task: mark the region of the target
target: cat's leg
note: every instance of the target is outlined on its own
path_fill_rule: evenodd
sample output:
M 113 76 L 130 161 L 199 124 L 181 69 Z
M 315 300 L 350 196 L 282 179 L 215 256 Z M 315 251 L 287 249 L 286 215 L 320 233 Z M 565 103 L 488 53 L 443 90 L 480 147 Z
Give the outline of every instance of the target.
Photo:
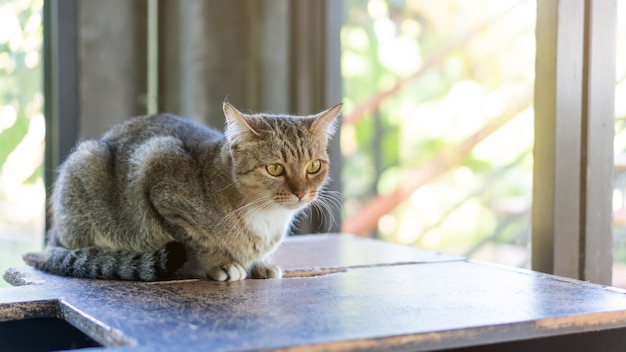
M 258 262 L 253 264 L 250 270 L 251 277 L 255 279 L 261 279 L 282 278 L 282 270 L 276 265 L 271 263 L 263 262 Z
M 218 281 L 235 281 L 244 280 L 247 276 L 247 272 L 241 264 L 235 262 L 231 262 L 211 269 L 207 271 L 207 275 L 212 279 Z
M 217 281 L 237 281 L 246 279 L 248 274 L 244 265 L 237 261 L 226 251 L 210 247 L 206 247 L 206 244 L 195 240 L 190 246 L 195 249 L 194 259 L 189 264 L 190 269 L 193 267 L 195 277 L 202 278 L 208 278 Z
M 148 197 L 152 207 L 160 216 L 169 227 L 170 236 L 186 244 L 187 248 L 195 253 L 197 265 L 187 265 L 192 275 L 196 275 L 203 271 L 208 278 L 218 281 L 233 281 L 242 280 L 247 277 L 246 268 L 224 249 L 229 247 L 229 243 L 215 243 L 207 234 L 215 231 L 212 226 L 220 220 L 208 221 L 205 217 L 211 214 L 212 210 L 207 207 L 203 195 L 205 191 L 199 179 L 199 174 L 194 160 L 185 150 L 181 141 L 175 137 L 158 136 L 145 141 L 141 147 L 135 150 L 131 158 L 131 163 L 138 190 L 137 196 L 141 197 L 145 189 L 149 189 Z M 177 228 L 181 231 L 172 231 Z
M 207 271 L 207 275 L 212 279 L 218 281 L 236 281 L 245 279 L 248 275 L 248 274 L 244 267 L 240 263 L 232 262 L 211 269 Z M 252 278 L 257 279 L 261 279 L 282 278 L 282 270 L 277 265 L 265 262 L 259 262 L 252 265 L 249 271 Z
M 217 281 L 235 281 L 247 279 L 248 275 L 245 266 L 231 256 L 227 251 L 216 248 L 207 242 L 205 236 L 194 232 L 191 228 L 187 229 L 189 235 L 183 241 L 192 253 L 185 267 L 182 271 L 185 278 L 208 278 Z

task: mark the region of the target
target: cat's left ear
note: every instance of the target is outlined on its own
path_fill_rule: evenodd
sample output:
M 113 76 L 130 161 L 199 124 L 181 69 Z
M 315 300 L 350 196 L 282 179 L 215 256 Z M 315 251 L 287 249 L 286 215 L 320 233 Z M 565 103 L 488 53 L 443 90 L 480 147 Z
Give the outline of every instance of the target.
M 254 130 L 250 125 L 243 113 L 242 113 L 232 105 L 227 102 L 223 102 L 223 109 L 226 119 L 226 132 L 225 134 L 231 142 L 246 136 L 253 135 L 257 137 L 261 137 L 261 134 Z
M 337 118 L 340 114 L 343 104 L 340 103 L 314 116 L 314 120 L 310 128 L 310 130 L 313 135 L 324 136 L 330 138 L 334 133 L 336 129 L 336 122 Z

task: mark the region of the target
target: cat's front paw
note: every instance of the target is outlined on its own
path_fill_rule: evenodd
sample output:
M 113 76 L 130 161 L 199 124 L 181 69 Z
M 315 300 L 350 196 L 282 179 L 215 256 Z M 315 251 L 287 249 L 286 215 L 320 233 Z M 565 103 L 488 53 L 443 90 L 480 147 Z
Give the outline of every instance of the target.
M 273 264 L 267 263 L 257 263 L 252 266 L 251 270 L 251 274 L 252 278 L 259 279 L 282 278 L 282 273 L 281 269 L 277 266 Z
M 212 269 L 207 272 L 208 276 L 212 279 L 218 281 L 235 281 L 244 280 L 247 275 L 246 270 L 239 263 L 233 262 L 235 263 L 229 263 Z

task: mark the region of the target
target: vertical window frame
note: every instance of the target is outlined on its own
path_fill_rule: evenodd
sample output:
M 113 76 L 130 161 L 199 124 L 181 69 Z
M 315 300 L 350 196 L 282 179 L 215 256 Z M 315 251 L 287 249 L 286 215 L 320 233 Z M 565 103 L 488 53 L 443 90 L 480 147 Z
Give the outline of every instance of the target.
M 615 70 L 616 0 L 552 0 L 537 2 L 537 45 L 535 95 L 535 130 L 532 226 L 532 269 L 607 285 L 612 283 L 612 206 Z

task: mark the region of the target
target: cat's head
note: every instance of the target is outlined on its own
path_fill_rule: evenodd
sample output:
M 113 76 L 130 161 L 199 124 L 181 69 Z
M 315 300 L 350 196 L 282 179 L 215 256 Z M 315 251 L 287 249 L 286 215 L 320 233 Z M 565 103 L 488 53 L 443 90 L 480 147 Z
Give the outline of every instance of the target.
M 281 207 L 297 211 L 316 199 L 318 192 L 328 178 L 329 158 L 327 151 L 327 144 L 335 129 L 335 121 L 341 110 L 341 103 L 316 115 L 300 116 L 257 114 L 244 114 L 228 103 L 224 103 L 224 111 L 226 118 L 226 142 L 230 150 L 233 177 L 237 187 L 249 203 L 253 202 L 262 208 Z

